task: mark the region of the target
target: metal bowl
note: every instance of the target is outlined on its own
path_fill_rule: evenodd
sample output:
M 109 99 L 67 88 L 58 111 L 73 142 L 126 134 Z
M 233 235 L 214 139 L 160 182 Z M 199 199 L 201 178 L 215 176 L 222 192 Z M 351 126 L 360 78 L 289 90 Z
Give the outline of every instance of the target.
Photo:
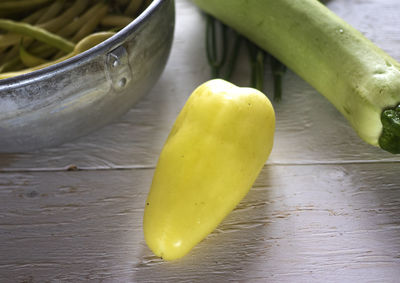
M 130 109 L 140 98 L 148 92 L 158 79 L 166 64 L 173 38 L 175 17 L 174 0 L 154 0 L 150 6 L 130 24 L 113 36 L 96 46 L 69 59 L 46 68 L 12 78 L 0 80 L 0 152 L 25 152 L 60 144 L 86 134 L 107 124 Z

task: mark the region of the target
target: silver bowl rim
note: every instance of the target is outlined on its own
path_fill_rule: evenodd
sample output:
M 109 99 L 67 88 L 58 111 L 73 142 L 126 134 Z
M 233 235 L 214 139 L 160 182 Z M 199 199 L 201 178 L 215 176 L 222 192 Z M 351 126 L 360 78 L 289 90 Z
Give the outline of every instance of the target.
M 140 27 L 146 23 L 146 22 L 151 16 L 161 5 L 166 0 L 153 0 L 149 6 L 143 11 L 129 24 L 114 35 L 95 46 L 85 51 L 63 61 L 44 68 L 27 73 L 12 77 L 3 79 L 0 80 L 0 91 L 5 88 L 8 89 L 15 87 L 20 87 L 26 84 L 32 83 L 34 81 L 42 80 L 47 77 L 51 77 L 55 73 L 66 71 L 73 68 L 77 65 L 89 61 L 98 56 L 106 53 L 116 47 L 124 43 L 127 37 Z

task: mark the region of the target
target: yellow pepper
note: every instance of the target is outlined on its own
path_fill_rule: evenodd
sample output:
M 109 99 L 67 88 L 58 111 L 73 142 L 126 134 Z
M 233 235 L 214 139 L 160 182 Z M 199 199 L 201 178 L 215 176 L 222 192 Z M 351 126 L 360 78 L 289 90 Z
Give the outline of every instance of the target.
M 275 127 L 275 115 L 272 105 L 266 96 L 256 89 L 238 87 L 219 78 L 200 85 L 190 96 L 177 118 L 162 150 L 155 171 L 151 187 L 146 201 L 143 224 L 146 243 L 156 255 L 166 260 L 181 258 L 217 227 L 220 222 L 228 215 L 249 191 L 271 152 Z

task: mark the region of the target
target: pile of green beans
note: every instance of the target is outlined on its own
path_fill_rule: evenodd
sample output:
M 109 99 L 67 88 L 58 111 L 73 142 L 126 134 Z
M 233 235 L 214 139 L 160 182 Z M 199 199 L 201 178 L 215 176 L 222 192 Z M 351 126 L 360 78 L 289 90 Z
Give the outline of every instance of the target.
M 226 80 L 230 80 L 236 66 L 240 48 L 243 42 L 247 47 L 249 60 L 251 68 L 251 73 L 249 86 L 257 89 L 263 92 L 264 88 L 265 66 L 268 59 L 271 67 L 271 73 L 273 81 L 274 100 L 277 101 L 281 100 L 282 94 L 282 79 L 286 71 L 287 67 L 274 57 L 234 30 L 221 22 L 217 19 L 210 15 L 206 14 L 206 33 L 205 37 L 206 41 L 205 46 L 207 58 L 210 66 L 212 78 L 221 78 Z
M 11 77 L 45 67 L 75 55 L 111 36 L 127 25 L 136 17 L 150 4 L 153 0 L 0 0 L 0 79 Z

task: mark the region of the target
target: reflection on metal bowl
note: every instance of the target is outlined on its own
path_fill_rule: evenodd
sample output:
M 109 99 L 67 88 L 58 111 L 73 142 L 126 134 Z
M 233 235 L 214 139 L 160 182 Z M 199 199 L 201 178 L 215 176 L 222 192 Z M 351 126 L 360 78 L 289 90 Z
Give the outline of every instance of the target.
M 107 124 L 127 111 L 144 95 L 148 92 L 158 79 L 166 64 L 170 50 L 174 33 L 175 11 L 173 0 L 155 0 L 148 8 L 130 24 L 113 36 L 96 46 L 74 57 L 46 68 L 15 77 L 0 80 L 0 152 L 24 152 L 57 145 L 86 134 Z

